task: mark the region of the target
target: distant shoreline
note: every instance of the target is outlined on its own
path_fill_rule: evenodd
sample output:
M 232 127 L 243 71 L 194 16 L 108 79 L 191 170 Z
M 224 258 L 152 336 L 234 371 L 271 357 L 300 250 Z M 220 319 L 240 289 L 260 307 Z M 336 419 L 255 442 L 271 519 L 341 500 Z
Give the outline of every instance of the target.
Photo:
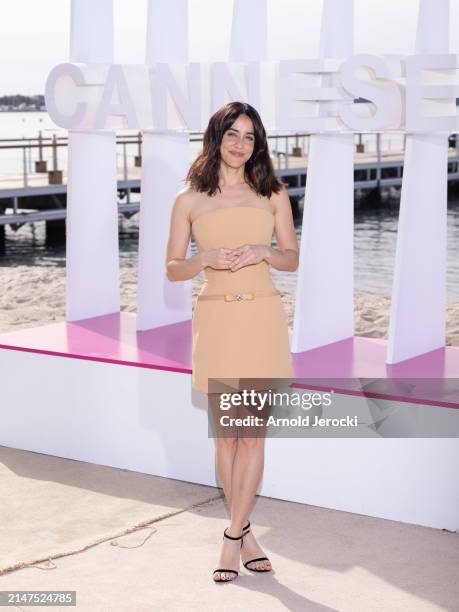
M 38 112 L 47 113 L 47 110 L 45 109 L 10 109 L 8 110 L 0 109 L 0 112 L 3 113 L 22 112 L 34 112 L 34 113 Z

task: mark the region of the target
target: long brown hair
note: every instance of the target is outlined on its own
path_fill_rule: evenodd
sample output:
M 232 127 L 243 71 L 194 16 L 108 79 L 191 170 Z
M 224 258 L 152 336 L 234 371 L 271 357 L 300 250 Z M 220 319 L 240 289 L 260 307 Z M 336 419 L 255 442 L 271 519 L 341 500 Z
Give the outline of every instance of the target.
M 224 134 L 241 114 L 247 115 L 251 120 L 254 126 L 255 140 L 253 152 L 245 164 L 244 171 L 246 181 L 258 195 L 266 196 L 270 198 L 273 192 L 278 193 L 283 183 L 276 178 L 268 147 L 265 129 L 258 113 L 255 108 L 246 103 L 234 101 L 224 105 L 211 116 L 203 138 L 203 150 L 190 166 L 186 179 L 196 191 L 207 192 L 210 196 L 214 195 L 219 188 L 219 170 L 221 158 L 220 151 L 221 142 Z

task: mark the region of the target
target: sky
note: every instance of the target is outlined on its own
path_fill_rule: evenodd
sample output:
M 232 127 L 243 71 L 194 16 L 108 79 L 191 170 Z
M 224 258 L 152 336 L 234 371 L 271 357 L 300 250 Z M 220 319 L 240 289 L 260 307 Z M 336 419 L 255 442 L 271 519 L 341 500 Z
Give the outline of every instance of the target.
M 43 94 L 46 78 L 53 66 L 68 61 L 71 0 L 0 0 L 0 95 L 20 93 L 26 95 Z M 419 0 L 355 0 L 355 40 L 354 53 L 390 53 L 411 54 L 414 49 L 416 14 Z M 289 59 L 317 56 L 322 0 L 269 0 L 268 31 L 269 42 L 268 59 Z M 226 61 L 228 52 L 233 0 L 189 0 L 190 61 L 210 61 L 209 48 L 215 61 Z M 118 63 L 143 63 L 145 52 L 145 29 L 147 0 L 114 0 L 115 54 L 114 61 Z M 450 34 L 450 53 L 459 53 L 459 0 L 450 0 L 451 11 Z

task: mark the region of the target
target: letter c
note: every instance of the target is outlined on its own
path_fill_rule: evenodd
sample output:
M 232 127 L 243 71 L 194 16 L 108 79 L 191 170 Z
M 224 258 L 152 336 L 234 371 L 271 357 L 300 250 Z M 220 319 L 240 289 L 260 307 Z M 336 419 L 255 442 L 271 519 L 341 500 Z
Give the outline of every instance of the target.
M 61 77 L 70 77 L 73 81 L 76 87 L 82 86 L 86 85 L 84 75 L 80 67 L 71 63 L 63 63 L 56 66 L 52 69 L 47 78 L 45 86 L 45 100 L 47 112 L 53 121 L 59 126 L 67 129 L 78 126 L 81 122 L 87 111 L 87 103 L 81 102 L 77 104 L 73 115 L 65 115 L 59 110 L 56 98 L 56 87 L 57 83 Z M 66 88 L 63 93 L 59 95 L 65 102 L 75 96 L 74 88 Z

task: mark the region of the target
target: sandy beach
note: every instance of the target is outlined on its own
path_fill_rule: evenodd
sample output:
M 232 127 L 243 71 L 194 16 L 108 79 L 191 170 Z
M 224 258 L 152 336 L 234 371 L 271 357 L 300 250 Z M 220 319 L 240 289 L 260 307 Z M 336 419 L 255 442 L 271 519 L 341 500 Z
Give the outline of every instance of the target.
M 27 328 L 65 320 L 65 268 L 20 266 L 0 268 L 0 277 L 2 289 L 0 297 L 0 332 L 6 332 L 21 328 Z M 355 293 L 355 335 L 377 338 L 387 338 L 389 320 L 390 298 L 368 293 Z M 120 273 L 121 283 L 121 310 L 131 312 L 136 311 L 137 283 L 137 271 L 135 267 L 121 267 Z M 447 304 L 446 339 L 447 346 L 459 346 L 459 300 Z M 288 317 L 289 326 L 293 326 L 294 297 L 290 294 L 283 293 L 282 298 Z M 203 281 L 197 278 L 193 282 L 193 304 Z

